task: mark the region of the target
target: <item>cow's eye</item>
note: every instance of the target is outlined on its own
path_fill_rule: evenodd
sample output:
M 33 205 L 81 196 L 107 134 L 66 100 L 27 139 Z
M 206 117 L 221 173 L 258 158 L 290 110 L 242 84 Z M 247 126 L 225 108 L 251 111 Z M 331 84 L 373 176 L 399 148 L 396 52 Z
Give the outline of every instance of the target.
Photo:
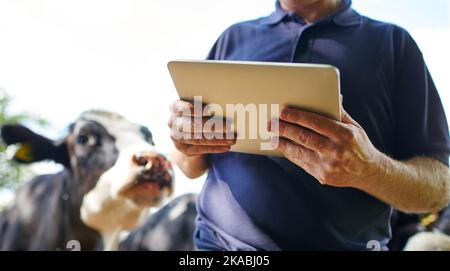
M 96 137 L 97 136 L 91 135 L 81 134 L 79 135 L 78 135 L 76 140 L 77 144 L 83 145 L 87 145 L 93 147 L 97 145 L 98 145 L 98 141 Z
M 76 141 L 77 144 L 83 145 L 87 144 L 87 143 L 89 140 L 89 136 L 84 134 L 81 134 L 77 136 Z

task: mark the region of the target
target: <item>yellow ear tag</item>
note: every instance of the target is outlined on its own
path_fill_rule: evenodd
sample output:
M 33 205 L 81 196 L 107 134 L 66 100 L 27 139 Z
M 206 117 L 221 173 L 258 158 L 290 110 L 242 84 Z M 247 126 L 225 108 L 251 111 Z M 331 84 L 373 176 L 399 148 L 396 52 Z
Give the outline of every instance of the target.
M 32 152 L 32 148 L 29 144 L 25 143 L 21 143 L 18 150 L 16 151 L 15 156 L 18 159 L 24 162 L 32 162 L 33 160 Z
M 421 225 L 425 227 L 427 227 L 438 220 L 439 217 L 438 214 L 434 213 L 432 213 L 424 217 L 420 220 Z

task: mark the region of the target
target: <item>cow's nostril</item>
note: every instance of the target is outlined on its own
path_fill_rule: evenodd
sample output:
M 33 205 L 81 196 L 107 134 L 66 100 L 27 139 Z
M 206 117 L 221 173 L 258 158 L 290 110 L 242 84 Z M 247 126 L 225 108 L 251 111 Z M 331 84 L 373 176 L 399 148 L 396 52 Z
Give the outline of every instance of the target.
M 133 155 L 133 161 L 136 165 L 145 167 L 146 166 L 149 164 L 149 157 L 138 155 Z
M 143 170 L 142 173 L 147 173 L 155 174 L 157 175 L 151 177 L 153 177 L 158 178 L 166 173 L 167 171 L 172 169 L 170 162 L 163 156 L 161 155 L 149 153 L 150 154 L 144 153 L 140 154 L 137 154 L 133 155 L 132 160 L 133 158 L 133 163 L 139 167 Z

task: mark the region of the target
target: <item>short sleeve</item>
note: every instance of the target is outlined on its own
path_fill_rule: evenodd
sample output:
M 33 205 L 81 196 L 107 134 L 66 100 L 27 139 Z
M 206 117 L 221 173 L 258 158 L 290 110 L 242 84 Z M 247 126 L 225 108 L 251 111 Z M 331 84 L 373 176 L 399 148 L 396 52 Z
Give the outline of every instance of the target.
M 399 28 L 394 30 L 395 74 L 395 86 L 393 98 L 393 109 L 395 121 L 394 136 L 394 155 L 396 159 L 403 160 L 418 156 L 425 156 L 437 159 L 448 166 L 450 151 L 449 128 L 442 103 L 435 85 L 418 46 L 412 38 L 405 30 Z
M 234 29 L 237 24 L 236 24 L 229 27 L 221 34 L 212 47 L 209 52 L 206 59 L 209 60 L 226 60 L 228 55 L 229 55 L 230 51 L 232 51 L 235 46 L 235 42 L 233 42 L 231 37 Z
M 210 60 L 225 60 L 226 58 L 226 46 L 225 42 L 227 35 L 228 29 L 222 33 L 216 41 L 208 54 L 207 58 L 205 59 Z
M 220 40 L 220 37 L 214 44 L 212 48 L 210 50 L 206 58 L 206 60 L 217 60 L 216 55 L 218 44 Z

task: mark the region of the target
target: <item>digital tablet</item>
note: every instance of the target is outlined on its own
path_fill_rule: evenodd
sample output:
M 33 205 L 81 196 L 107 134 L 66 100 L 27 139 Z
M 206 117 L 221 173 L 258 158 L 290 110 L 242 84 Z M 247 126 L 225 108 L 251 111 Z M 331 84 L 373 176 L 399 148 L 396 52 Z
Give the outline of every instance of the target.
M 238 139 L 231 151 L 255 154 L 270 155 L 281 155 L 270 147 L 270 137 L 274 134 L 267 132 L 267 122 L 271 119 L 279 117 L 279 111 L 285 106 L 290 106 L 323 115 L 339 121 L 341 117 L 340 88 L 339 70 L 335 67 L 329 65 L 286 63 L 232 61 L 207 61 L 176 60 L 168 62 L 168 68 L 180 99 L 188 101 L 200 100 L 204 104 L 211 104 L 211 113 L 216 116 L 222 116 L 230 120 L 233 131 L 237 133 Z

